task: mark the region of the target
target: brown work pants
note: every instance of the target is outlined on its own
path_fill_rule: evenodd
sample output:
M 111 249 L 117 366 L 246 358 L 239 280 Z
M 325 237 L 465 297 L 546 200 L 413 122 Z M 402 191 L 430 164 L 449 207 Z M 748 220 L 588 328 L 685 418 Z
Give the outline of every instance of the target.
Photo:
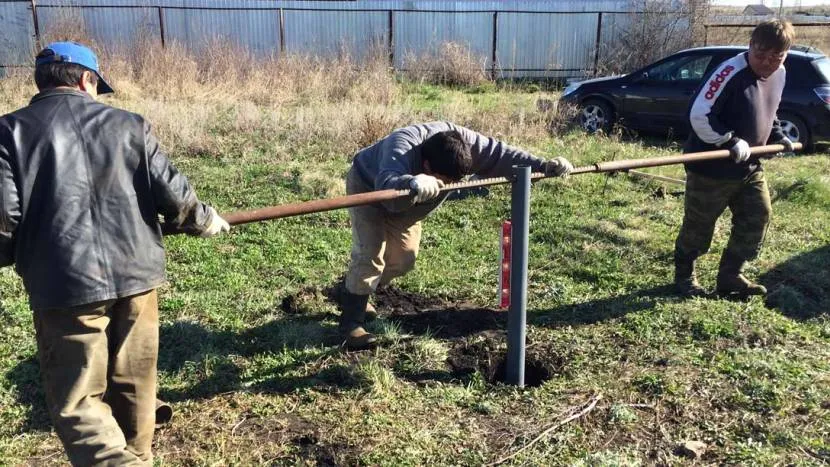
M 41 372 L 50 416 L 72 464 L 82 466 L 152 465 L 151 447 L 155 421 L 155 407 L 158 342 L 158 308 L 156 290 L 151 290 L 133 296 L 67 308 L 34 310 L 34 322 L 36 330 Z
M 715 179 L 691 172 L 687 172 L 684 219 L 676 243 L 676 255 L 695 258 L 708 252 L 717 220 L 728 206 L 732 214 L 732 226 L 728 244 L 724 253 L 745 261 L 750 261 L 758 257 L 769 223 L 772 209 L 768 188 L 763 171 L 757 171 L 743 180 Z
M 361 295 L 368 295 L 374 292 L 378 285 L 385 285 L 393 279 L 404 275 L 413 269 L 417 258 L 421 237 L 421 226 L 420 219 L 414 219 L 403 214 L 393 214 L 376 205 L 366 205 L 349 208 L 352 232 L 351 260 L 345 280 L 345 286 L 350 293 Z M 360 178 L 355 168 L 351 168 L 347 176 L 346 181 L 347 194 L 354 194 L 371 191 Z

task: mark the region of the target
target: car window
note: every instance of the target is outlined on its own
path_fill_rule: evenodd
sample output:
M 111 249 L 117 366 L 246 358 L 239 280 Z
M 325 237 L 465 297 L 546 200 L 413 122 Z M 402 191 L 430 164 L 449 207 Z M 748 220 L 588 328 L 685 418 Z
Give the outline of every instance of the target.
M 703 56 L 686 56 L 664 62 L 647 70 L 645 75 L 648 80 L 662 81 L 666 82 L 689 81 L 699 81 L 704 78 L 707 68 L 712 58 L 711 54 Z
M 830 59 L 826 57 L 812 61 L 814 67 L 824 79 L 824 83 L 830 83 Z
M 784 65 L 786 70 L 786 81 L 785 88 L 790 89 L 808 87 L 815 85 L 818 81 L 818 77 L 814 69 L 810 66 L 808 61 L 792 55 L 787 58 Z

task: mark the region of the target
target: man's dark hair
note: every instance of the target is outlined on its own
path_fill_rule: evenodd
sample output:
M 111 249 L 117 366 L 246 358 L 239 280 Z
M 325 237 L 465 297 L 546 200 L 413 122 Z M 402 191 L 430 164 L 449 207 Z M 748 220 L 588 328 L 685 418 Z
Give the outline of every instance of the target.
M 40 91 L 62 86 L 76 87 L 80 81 L 84 71 L 91 71 L 79 64 L 56 61 L 42 64 L 37 66 L 35 70 L 34 79 L 37 86 Z M 37 56 L 38 59 L 48 56 L 54 53 L 50 50 L 46 50 Z M 97 86 L 98 76 L 92 71 L 92 85 Z
M 422 146 L 422 152 L 423 160 L 428 161 L 432 172 L 449 178 L 453 180 L 459 180 L 472 172 L 472 157 L 469 144 L 458 131 L 450 130 L 435 134 L 426 140 Z

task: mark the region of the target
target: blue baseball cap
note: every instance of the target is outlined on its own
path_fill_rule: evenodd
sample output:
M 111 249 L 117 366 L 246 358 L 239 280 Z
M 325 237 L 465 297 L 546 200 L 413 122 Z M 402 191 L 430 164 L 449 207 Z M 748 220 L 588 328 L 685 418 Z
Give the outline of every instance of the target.
M 46 46 L 38 55 L 36 59 L 36 66 L 48 63 L 58 62 L 78 64 L 96 73 L 98 80 L 97 90 L 98 94 L 114 93 L 114 91 L 104 79 L 100 71 L 97 56 L 92 50 L 85 46 L 74 42 L 55 42 Z

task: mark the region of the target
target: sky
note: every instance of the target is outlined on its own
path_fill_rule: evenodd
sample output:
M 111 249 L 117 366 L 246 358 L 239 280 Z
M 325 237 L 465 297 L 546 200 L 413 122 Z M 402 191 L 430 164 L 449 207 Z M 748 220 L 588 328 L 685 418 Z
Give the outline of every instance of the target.
M 770 7 L 778 7 L 780 3 L 780 0 L 712 0 L 711 3 L 717 5 L 741 6 L 745 6 L 749 4 L 758 4 L 763 3 Z M 830 0 L 800 0 L 800 6 L 808 6 L 825 5 L 830 6 Z M 798 0 L 784 0 L 784 7 L 795 6 L 799 3 Z

